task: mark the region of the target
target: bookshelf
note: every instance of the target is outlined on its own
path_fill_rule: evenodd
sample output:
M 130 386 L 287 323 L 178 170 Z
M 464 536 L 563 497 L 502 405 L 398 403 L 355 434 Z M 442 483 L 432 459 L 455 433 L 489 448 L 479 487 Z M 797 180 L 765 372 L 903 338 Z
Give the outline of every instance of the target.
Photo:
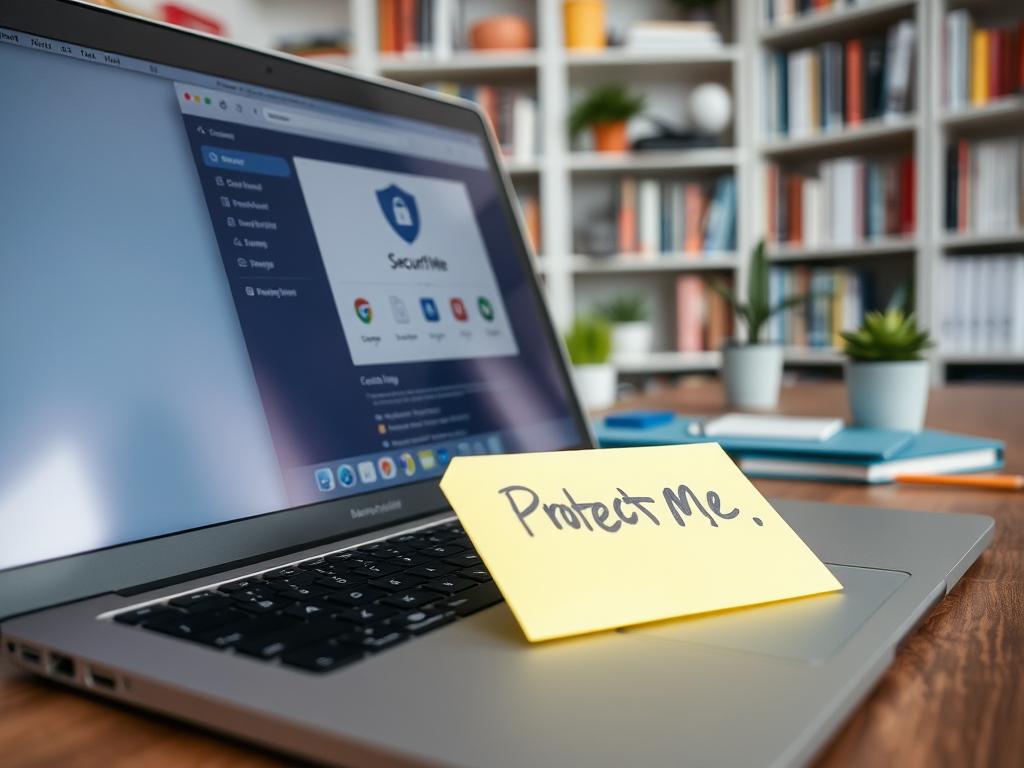
M 907 157 L 913 159 L 913 232 L 888 232 L 839 244 L 778 242 L 769 245 L 769 257 L 774 267 L 858 270 L 870 275 L 879 305 L 901 281 L 912 277 L 919 321 L 937 333 L 943 317 L 942 266 L 947 257 L 1024 252 L 1024 229 L 1003 232 L 947 231 L 945 224 L 946 147 L 952 142 L 1024 135 L 1024 92 L 957 109 L 946 108 L 944 88 L 946 13 L 967 8 L 979 25 L 998 25 L 1024 17 L 1018 0 L 847 0 L 838 0 L 811 13 L 767 20 L 768 0 L 720 0 L 714 13 L 724 44 L 716 50 L 638 51 L 618 46 L 593 52 L 565 50 L 561 0 L 433 0 L 435 7 L 456 9 L 463 27 L 484 16 L 508 12 L 528 18 L 534 26 L 536 48 L 526 51 L 482 53 L 465 50 L 452 35 L 440 52 L 380 53 L 377 0 L 205 0 L 203 8 L 225 20 L 232 35 L 250 44 L 273 47 L 280 37 L 315 29 L 346 28 L 350 33 L 348 54 L 323 58 L 321 62 L 419 85 L 443 81 L 524 89 L 537 96 L 540 157 L 508 157 L 505 162 L 517 193 L 537 197 L 541 222 L 537 263 L 557 325 L 565 329 L 576 312 L 585 312 L 619 292 L 642 292 L 652 300 L 656 351 L 644 359 L 619 363 L 620 374 L 638 376 L 715 370 L 721 363 L 718 352 L 675 352 L 676 278 L 690 274 L 714 273 L 733 277 L 742 296 L 750 251 L 767 230 L 766 180 L 771 166 L 813 176 L 821 164 L 845 157 L 876 159 Z M 794 51 L 832 41 L 885 37 L 890 27 L 910 19 L 916 25 L 912 110 L 790 137 L 766 133 L 765 53 Z M 722 174 L 735 175 L 737 194 L 736 249 L 718 254 L 665 253 L 643 259 L 623 254 L 597 255 L 581 235 L 593 217 L 606 216 L 622 176 L 670 182 L 695 180 L 709 186 Z M 651 112 L 678 124 L 684 120 L 687 94 L 696 84 L 709 81 L 723 84 L 733 96 L 733 120 L 718 148 L 600 154 L 569 142 L 565 126 L 570 106 L 592 85 L 618 81 L 646 94 Z M 976 365 L 988 370 L 1024 371 L 1024 353 L 953 353 L 941 348 L 932 351 L 936 384 Z M 669 0 L 607 0 L 608 27 L 620 34 L 632 20 L 680 18 L 679 6 Z M 839 374 L 843 358 L 832 348 L 789 347 L 785 350 L 787 367 Z M 800 0 L 771 0 L 772 8 L 800 7 Z M 144 11 L 158 0 L 135 0 Z
M 921 322 L 941 338 L 950 303 L 943 295 L 943 266 L 948 256 L 979 256 L 1024 251 L 1024 231 L 947 231 L 945 223 L 946 147 L 953 141 L 1024 135 L 1024 95 L 1007 95 L 984 104 L 952 110 L 945 105 L 946 13 L 966 7 L 980 26 L 998 26 L 1024 17 L 1019 4 L 1004 0 L 869 0 L 855 5 L 836 4 L 821 11 L 767 22 L 767 2 L 753 2 L 753 38 L 756 42 L 747 76 L 756 83 L 757 111 L 764 117 L 770 101 L 762 85 L 765 51 L 793 51 L 823 43 L 884 34 L 891 25 L 912 19 L 917 27 L 913 109 L 906 114 L 862 121 L 859 125 L 792 138 L 765 134 L 763 129 L 756 140 L 755 188 L 765 189 L 767 170 L 772 164 L 805 172 L 823 160 L 847 156 L 883 156 L 904 152 L 913 158 L 916 193 L 913 232 L 862 239 L 858 242 L 811 247 L 779 242 L 769 248 L 770 260 L 779 267 L 803 266 L 813 270 L 834 265 L 870 273 L 875 284 L 875 303 L 884 304 L 889 290 L 905 276 L 914 280 L 916 310 Z M 932 353 L 934 382 L 971 377 L 971 371 L 986 376 L 1017 375 L 1024 369 L 1024 352 L 952 351 L 940 344 Z M 830 348 L 787 347 L 786 358 L 788 367 L 842 366 L 842 357 Z M 768 211 L 764 196 L 755 197 L 754 227 L 763 231 Z M 785 2 L 775 1 L 774 8 L 785 8 Z

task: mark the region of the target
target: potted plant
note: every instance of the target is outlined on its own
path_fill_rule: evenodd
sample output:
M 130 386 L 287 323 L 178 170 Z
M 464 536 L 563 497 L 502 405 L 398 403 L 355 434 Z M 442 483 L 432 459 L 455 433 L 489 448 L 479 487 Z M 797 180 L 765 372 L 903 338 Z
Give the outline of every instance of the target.
M 708 285 L 720 295 L 732 308 L 735 314 L 745 322 L 748 330 L 746 344 L 734 338 L 724 346 L 722 375 L 728 403 L 731 407 L 764 410 L 777 407 L 783 364 L 783 349 L 781 345 L 761 342 L 762 329 L 771 317 L 782 310 L 805 303 L 812 294 L 788 297 L 774 306 L 770 306 L 769 289 L 769 268 L 765 251 L 765 244 L 763 239 L 755 249 L 750 263 L 746 303 L 741 303 L 733 292 L 719 277 L 708 278 Z
M 609 407 L 614 403 L 617 383 L 617 373 L 615 367 L 608 362 L 611 346 L 611 333 L 609 323 L 601 317 L 577 317 L 570 332 L 565 337 L 566 348 L 572 363 L 578 392 L 585 408 L 598 409 Z
M 624 84 L 610 84 L 592 88 L 585 97 L 573 107 L 569 121 L 570 136 L 575 139 L 589 127 L 593 133 L 595 146 L 598 151 L 625 151 L 629 147 L 626 129 L 627 121 L 644 110 L 646 102 L 644 95 L 631 95 Z
M 611 323 L 611 351 L 613 356 L 633 357 L 645 355 L 651 351 L 653 343 L 653 327 L 648 318 L 649 314 L 646 298 L 641 294 L 624 294 L 599 307 L 599 313 Z
M 919 432 L 923 427 L 929 391 L 929 361 L 920 354 L 933 345 L 926 330 L 919 329 L 913 313 L 906 315 L 901 307 L 891 305 L 884 313 L 876 311 L 867 313 L 862 326 L 854 331 L 841 333 L 845 343 L 845 352 L 850 358 L 846 368 L 846 379 L 850 406 L 855 426 Z

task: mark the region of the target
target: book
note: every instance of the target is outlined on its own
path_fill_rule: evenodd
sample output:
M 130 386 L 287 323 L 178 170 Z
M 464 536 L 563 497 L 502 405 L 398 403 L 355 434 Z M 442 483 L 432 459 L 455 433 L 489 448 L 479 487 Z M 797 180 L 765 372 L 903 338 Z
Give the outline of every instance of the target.
M 601 447 L 625 447 L 645 445 L 666 445 L 716 442 L 733 457 L 747 455 L 789 457 L 803 461 L 819 460 L 876 462 L 892 458 L 912 443 L 914 436 L 911 432 L 848 427 L 823 441 L 811 441 L 804 439 L 782 439 L 770 437 L 738 436 L 706 437 L 702 433 L 704 419 L 692 416 L 678 415 L 671 422 L 644 429 L 614 427 L 601 420 L 593 426 Z
M 679 276 L 676 281 L 677 343 L 677 351 L 682 352 L 698 352 L 704 349 L 703 333 L 704 329 L 704 300 L 705 288 L 702 278 L 697 275 L 688 274 Z
M 744 453 L 737 456 L 737 464 L 745 474 L 757 477 L 859 482 L 873 484 L 893 481 L 898 474 L 951 474 L 996 469 L 1003 465 L 1003 446 L 1002 442 L 944 432 L 925 430 L 913 436 L 907 445 L 891 456 L 881 459 L 857 459 L 825 457 L 814 459 L 792 455 L 786 456 L 775 453 Z
M 807 440 L 821 442 L 831 438 L 844 428 L 845 424 L 841 418 L 815 418 L 752 414 L 730 413 L 703 423 L 701 431 L 705 437 L 752 437 L 795 440 Z
M 1024 303 L 1019 298 L 1024 295 L 1024 253 L 1008 254 L 968 254 L 948 256 L 941 262 L 938 316 L 939 345 L 944 352 L 967 355 L 974 354 L 1013 355 L 1024 354 Z

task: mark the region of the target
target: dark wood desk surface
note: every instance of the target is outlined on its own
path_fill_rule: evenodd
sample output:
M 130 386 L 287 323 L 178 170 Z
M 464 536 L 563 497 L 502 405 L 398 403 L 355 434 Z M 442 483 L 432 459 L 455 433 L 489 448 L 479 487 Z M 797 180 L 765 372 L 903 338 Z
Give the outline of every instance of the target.
M 817 766 L 929 766 L 1024 766 L 1024 493 L 911 486 L 867 486 L 767 480 L 755 483 L 765 495 L 871 506 L 988 514 L 997 520 L 995 542 L 900 652 L 887 674 L 818 760 Z M 37 766 L 279 766 L 294 762 L 217 736 L 71 692 L 0 666 L 0 763 L 6 768 Z M 962 386 L 933 391 L 928 417 L 929 427 L 983 435 L 1007 442 L 1007 471 L 1024 475 L 1024 387 Z M 780 411 L 791 415 L 848 415 L 842 386 L 822 384 L 785 388 Z M 665 407 L 688 413 L 717 413 L 726 407 L 719 387 L 680 388 L 642 399 L 644 407 Z

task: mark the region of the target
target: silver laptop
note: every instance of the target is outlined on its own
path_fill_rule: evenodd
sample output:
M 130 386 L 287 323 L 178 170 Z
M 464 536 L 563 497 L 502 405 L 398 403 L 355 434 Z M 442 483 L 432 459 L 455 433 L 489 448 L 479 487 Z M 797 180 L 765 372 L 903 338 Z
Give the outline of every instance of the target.
M 0 502 L 0 649 L 9 663 L 98 696 L 152 710 L 303 758 L 342 766 L 790 766 L 808 762 L 881 676 L 900 646 L 993 539 L 991 519 L 777 501 L 778 510 L 845 585 L 842 593 L 530 646 L 437 487 L 446 465 L 456 455 L 588 448 L 592 443 L 543 301 L 494 145 L 479 111 L 412 89 L 345 75 L 90 7 L 51 0 L 6 0 L 0 10 Z

